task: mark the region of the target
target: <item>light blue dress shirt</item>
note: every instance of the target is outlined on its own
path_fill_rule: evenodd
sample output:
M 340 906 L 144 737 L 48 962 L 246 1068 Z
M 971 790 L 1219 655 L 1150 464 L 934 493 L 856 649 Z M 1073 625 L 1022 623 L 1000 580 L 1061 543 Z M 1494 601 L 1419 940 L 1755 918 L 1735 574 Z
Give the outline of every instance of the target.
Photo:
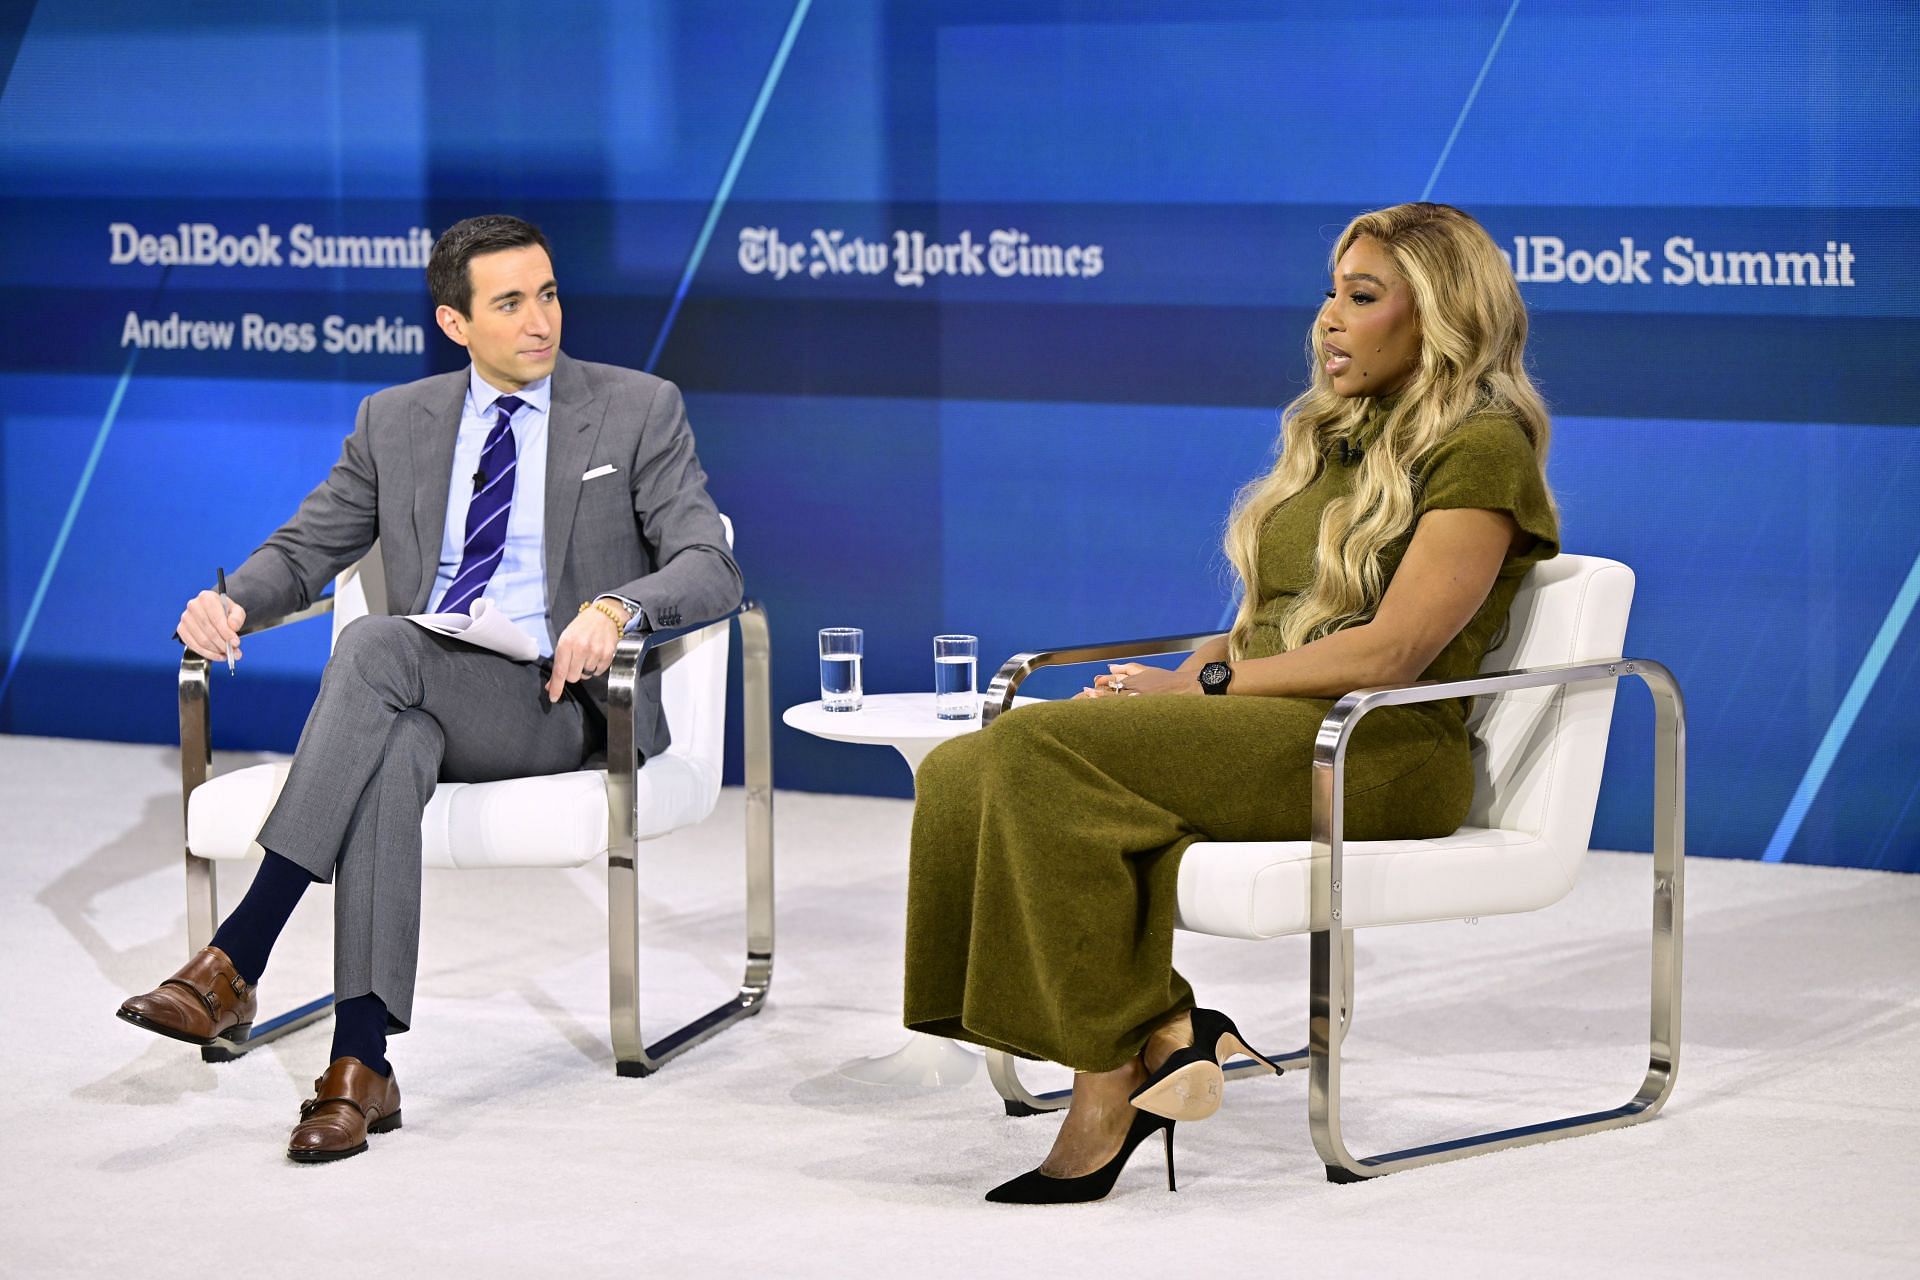
M 552 657 L 552 640 L 548 629 L 544 559 L 544 515 L 551 377 L 527 385 L 514 394 L 524 402 L 511 419 L 517 455 L 504 554 L 481 595 L 506 612 L 516 625 L 536 641 L 542 658 Z M 504 394 L 491 386 L 470 366 L 469 386 L 463 407 L 450 476 L 446 520 L 429 610 L 436 612 L 458 570 L 473 487 L 472 480 L 497 414 L 493 403 Z

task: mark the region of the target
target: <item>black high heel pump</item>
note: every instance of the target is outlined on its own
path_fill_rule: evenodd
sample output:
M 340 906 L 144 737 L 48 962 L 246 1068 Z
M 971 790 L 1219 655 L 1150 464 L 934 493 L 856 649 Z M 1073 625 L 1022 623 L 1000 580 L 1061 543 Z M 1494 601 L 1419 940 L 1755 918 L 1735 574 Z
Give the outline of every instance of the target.
M 1224 1085 L 1223 1063 L 1235 1055 L 1244 1055 L 1279 1073 L 1278 1065 L 1246 1044 L 1232 1020 L 1219 1011 L 1195 1008 L 1190 1013 L 1194 1034 L 1194 1045 L 1175 1051 L 1129 1099 L 1139 1110 L 1173 1120 L 1193 1121 L 1208 1118 L 1219 1109 Z
M 1137 1146 L 1156 1132 L 1164 1132 L 1169 1191 L 1176 1191 L 1172 1144 L 1175 1121 L 1142 1111 L 1136 1115 L 1118 1153 L 1103 1166 L 1087 1174 L 1069 1178 L 1058 1178 L 1043 1174 L 1037 1169 L 1026 1172 L 988 1192 L 985 1198 L 988 1202 L 1029 1204 L 1083 1203 L 1100 1200 L 1110 1193 L 1121 1171 Z

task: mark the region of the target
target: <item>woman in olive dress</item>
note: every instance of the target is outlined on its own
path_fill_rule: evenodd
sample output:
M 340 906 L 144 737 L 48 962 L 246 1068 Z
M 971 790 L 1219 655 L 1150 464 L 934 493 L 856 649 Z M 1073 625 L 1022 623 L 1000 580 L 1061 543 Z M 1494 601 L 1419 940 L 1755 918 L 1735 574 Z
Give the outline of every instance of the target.
M 1104 1197 L 1136 1145 L 1164 1133 L 1170 1180 L 1173 1121 L 1203 1119 L 1219 1106 L 1221 1060 L 1247 1048 L 1226 1015 L 1200 1007 L 1171 962 L 1179 857 L 1192 840 L 1294 840 L 1308 837 L 1313 739 L 1333 700 L 1355 688 L 1472 675 L 1501 631 L 1522 576 L 1558 550 L 1557 515 L 1544 474 L 1549 417 L 1523 366 L 1528 319 L 1510 268 L 1481 225 L 1451 206 L 1415 202 L 1361 215 L 1343 231 L 1332 254 L 1332 283 L 1311 332 L 1312 384 L 1284 410 L 1278 463 L 1238 495 L 1224 546 L 1245 587 L 1233 628 L 1175 669 L 1119 664 L 1074 700 L 1021 707 L 931 753 L 918 773 L 909 888 L 904 1021 L 912 1028 L 1074 1068 L 1073 1098 L 1047 1160 L 987 1195 L 1025 1204 Z M 1360 722 L 1347 759 L 1346 834 L 1357 839 L 1442 837 L 1464 822 L 1473 793 L 1464 700 L 1381 709 Z

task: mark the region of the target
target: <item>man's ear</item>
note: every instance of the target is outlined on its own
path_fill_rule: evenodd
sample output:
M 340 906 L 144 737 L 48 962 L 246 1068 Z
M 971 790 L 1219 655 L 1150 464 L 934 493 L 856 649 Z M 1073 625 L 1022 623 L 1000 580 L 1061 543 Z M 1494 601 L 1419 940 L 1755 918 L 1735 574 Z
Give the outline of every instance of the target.
M 435 318 L 440 329 L 450 340 L 464 348 L 469 345 L 469 339 L 466 332 L 467 320 L 457 309 L 445 304 L 436 307 Z

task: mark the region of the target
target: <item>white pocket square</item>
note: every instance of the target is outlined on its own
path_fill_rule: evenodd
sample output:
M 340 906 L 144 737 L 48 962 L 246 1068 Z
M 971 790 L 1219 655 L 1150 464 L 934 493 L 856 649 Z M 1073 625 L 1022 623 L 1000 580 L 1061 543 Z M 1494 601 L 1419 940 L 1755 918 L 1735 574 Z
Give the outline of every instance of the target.
M 618 470 L 614 464 L 604 464 L 583 473 L 581 479 L 583 483 L 602 476 L 612 474 Z

